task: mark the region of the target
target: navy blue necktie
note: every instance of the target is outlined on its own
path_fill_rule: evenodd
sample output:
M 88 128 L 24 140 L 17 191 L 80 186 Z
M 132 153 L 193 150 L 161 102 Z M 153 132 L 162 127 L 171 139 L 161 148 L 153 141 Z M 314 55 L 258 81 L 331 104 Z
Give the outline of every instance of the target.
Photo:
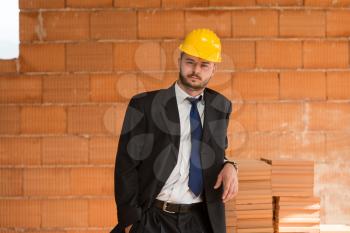
M 202 135 L 202 128 L 201 119 L 197 108 L 197 104 L 201 99 L 202 95 L 198 99 L 192 98 L 187 98 L 190 102 L 192 106 L 191 108 L 190 115 L 191 138 L 191 148 L 190 159 L 189 180 L 188 185 L 191 191 L 197 196 L 202 192 L 203 188 L 203 181 L 201 164 L 200 155 L 200 151 Z

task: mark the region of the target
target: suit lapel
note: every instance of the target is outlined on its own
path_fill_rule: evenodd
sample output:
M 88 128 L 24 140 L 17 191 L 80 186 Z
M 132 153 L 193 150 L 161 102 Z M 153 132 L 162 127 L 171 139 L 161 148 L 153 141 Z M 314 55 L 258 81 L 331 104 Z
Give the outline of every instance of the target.
M 180 124 L 179 113 L 176 99 L 175 90 L 175 84 L 170 87 L 170 88 L 162 90 L 157 95 L 153 103 L 153 107 L 158 110 L 153 113 L 154 119 L 159 128 L 168 134 L 174 147 L 174 160 L 172 159 L 175 163 L 170 166 L 175 166 L 177 160 L 180 141 Z M 218 111 L 217 107 L 221 105 L 217 101 L 216 94 L 205 88 L 204 95 L 204 101 L 205 101 L 203 130 L 201 156 L 203 168 L 208 168 L 212 164 L 215 159 L 215 154 L 212 149 L 210 141 L 212 137 L 216 127 L 218 119 Z
M 204 143 L 208 143 L 211 137 L 212 133 L 211 134 L 211 129 L 213 129 L 215 122 L 216 118 L 215 117 L 215 112 L 216 112 L 213 106 L 213 101 L 215 96 L 211 93 L 207 91 L 207 88 L 204 93 L 205 106 L 204 111 L 204 116 L 203 131 L 203 135 L 202 140 Z
M 180 137 L 180 125 L 179 112 L 176 99 L 175 90 L 175 83 L 169 88 L 164 90 L 159 94 L 158 99 L 160 100 L 162 108 L 160 114 L 157 118 L 161 117 L 162 124 L 164 129 L 170 136 L 172 141 L 176 147 L 177 151 L 179 149 Z M 207 144 L 208 144 L 212 135 L 212 131 L 215 129 L 217 120 L 217 110 L 216 108 L 217 104 L 215 103 L 216 99 L 216 95 L 211 92 L 207 89 L 205 89 L 204 94 L 205 106 L 204 111 L 204 115 L 203 132 L 202 141 Z
M 209 174 L 207 169 L 211 167 L 215 162 L 217 158 L 216 152 L 213 146 L 213 143 L 216 139 L 215 132 L 217 132 L 218 122 L 220 116 L 219 115 L 220 111 L 216 108 L 221 105 L 217 102 L 220 102 L 216 95 L 207 88 L 204 93 L 205 106 L 202 141 L 201 148 L 201 160 L 203 171 L 205 176 L 212 176 Z
M 180 123 L 179 114 L 176 97 L 175 92 L 175 87 L 173 84 L 170 88 L 165 90 L 167 93 L 168 99 L 164 98 L 164 102 L 163 102 L 165 110 L 165 116 L 164 121 L 171 138 L 173 142 L 177 149 L 179 149 L 180 135 Z

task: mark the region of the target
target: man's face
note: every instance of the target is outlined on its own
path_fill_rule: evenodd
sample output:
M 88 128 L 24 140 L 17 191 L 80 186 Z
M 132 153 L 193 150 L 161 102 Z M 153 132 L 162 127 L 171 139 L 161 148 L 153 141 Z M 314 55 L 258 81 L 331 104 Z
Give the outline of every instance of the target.
M 216 67 L 215 63 L 204 60 L 200 58 L 194 57 L 187 54 L 183 52 L 179 59 L 180 73 L 179 75 L 181 83 L 186 87 L 190 88 L 194 90 L 198 90 L 202 89 L 206 87 L 209 81 L 214 74 Z

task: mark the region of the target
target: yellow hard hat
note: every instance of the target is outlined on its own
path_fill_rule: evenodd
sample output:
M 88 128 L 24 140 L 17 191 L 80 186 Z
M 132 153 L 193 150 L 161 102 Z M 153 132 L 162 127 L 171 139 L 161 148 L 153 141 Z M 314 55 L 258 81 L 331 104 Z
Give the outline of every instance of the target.
M 212 31 L 208 29 L 195 29 L 187 35 L 183 42 L 179 47 L 180 50 L 185 53 L 192 56 L 204 59 L 205 60 L 213 62 L 221 62 L 221 44 L 220 40 L 216 34 Z

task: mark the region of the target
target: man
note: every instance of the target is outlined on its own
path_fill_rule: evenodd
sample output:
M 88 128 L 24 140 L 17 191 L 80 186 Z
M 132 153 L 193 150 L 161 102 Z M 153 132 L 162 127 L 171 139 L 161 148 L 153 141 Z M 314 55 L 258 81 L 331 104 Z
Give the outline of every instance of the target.
M 179 60 L 180 73 L 177 82 L 167 89 L 143 93 L 135 96 L 130 101 L 125 117 L 117 153 L 115 173 L 115 195 L 118 212 L 118 224 L 111 232 L 174 233 L 226 233 L 225 222 L 224 203 L 233 198 L 238 191 L 237 170 L 236 163 L 226 160 L 224 152 L 227 146 L 227 126 L 232 107 L 230 101 L 218 93 L 206 87 L 216 70 L 216 63 L 221 61 L 221 43 L 215 33 L 207 29 L 197 29 L 188 34 L 179 48 L 181 52 Z

